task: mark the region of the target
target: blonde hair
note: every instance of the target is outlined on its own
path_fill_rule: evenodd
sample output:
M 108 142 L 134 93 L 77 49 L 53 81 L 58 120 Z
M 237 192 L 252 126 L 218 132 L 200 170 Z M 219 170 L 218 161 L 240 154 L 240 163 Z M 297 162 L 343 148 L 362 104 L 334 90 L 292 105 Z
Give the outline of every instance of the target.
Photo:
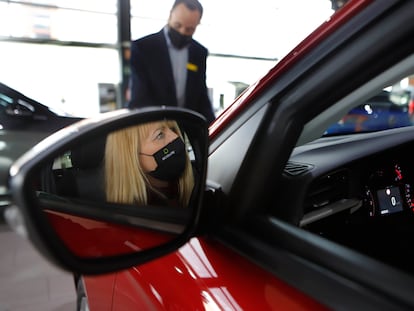
M 105 188 L 107 201 L 118 203 L 132 204 L 136 203 L 144 205 L 148 203 L 148 195 L 149 191 L 154 192 L 160 196 L 166 198 L 163 194 L 151 185 L 142 168 L 139 161 L 140 143 L 148 134 L 150 127 L 146 124 L 133 126 L 111 133 L 107 138 L 105 150 Z M 186 165 L 183 173 L 178 182 L 179 205 L 184 207 L 188 204 L 194 185 L 194 180 L 192 168 L 188 153 L 186 153 Z M 164 121 L 166 127 L 170 128 L 184 140 L 176 121 Z

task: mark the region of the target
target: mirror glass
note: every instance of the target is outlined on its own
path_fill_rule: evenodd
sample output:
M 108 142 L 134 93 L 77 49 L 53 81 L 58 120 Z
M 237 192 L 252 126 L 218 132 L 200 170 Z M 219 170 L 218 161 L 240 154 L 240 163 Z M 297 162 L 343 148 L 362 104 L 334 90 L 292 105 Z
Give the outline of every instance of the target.
M 189 128 L 173 120 L 162 120 L 149 122 L 115 130 L 104 134 L 81 137 L 70 144 L 66 150 L 60 153 L 51 160 L 44 162 L 36 173 L 31 175 L 30 185 L 33 185 L 33 196 L 46 219 L 68 249 L 79 257 L 88 258 L 134 253 L 161 245 L 175 238 L 184 232 L 192 214 L 192 195 L 197 184 L 197 173 L 200 169 L 197 150 Z

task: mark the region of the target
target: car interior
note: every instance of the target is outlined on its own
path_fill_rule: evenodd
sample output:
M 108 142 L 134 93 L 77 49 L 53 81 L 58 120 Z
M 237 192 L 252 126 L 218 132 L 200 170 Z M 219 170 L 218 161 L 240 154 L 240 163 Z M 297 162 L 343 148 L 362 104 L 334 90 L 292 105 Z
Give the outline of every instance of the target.
M 283 194 L 282 202 L 289 203 L 293 208 L 287 213 L 282 214 L 276 211 L 274 215 L 308 231 L 391 265 L 413 275 L 414 250 L 412 247 L 414 240 L 414 168 L 411 155 L 414 145 L 412 130 L 407 127 L 393 127 L 394 120 L 390 119 L 390 129 L 375 132 L 355 133 L 344 135 L 325 135 L 329 125 L 337 122 L 349 111 L 383 90 L 399 92 L 406 86 L 407 78 L 414 73 L 414 56 L 411 56 L 353 92 L 307 123 L 285 168 L 282 180 L 278 186 Z M 405 96 L 397 97 L 396 102 L 400 101 L 401 109 L 408 114 L 408 103 Z
M 85 144 L 77 146 L 54 160 L 52 168 L 45 169 L 42 175 L 43 180 L 42 185 L 44 190 L 61 196 L 75 198 L 81 198 L 98 202 L 105 202 L 103 170 L 103 163 L 105 144 L 105 139 L 96 139 Z

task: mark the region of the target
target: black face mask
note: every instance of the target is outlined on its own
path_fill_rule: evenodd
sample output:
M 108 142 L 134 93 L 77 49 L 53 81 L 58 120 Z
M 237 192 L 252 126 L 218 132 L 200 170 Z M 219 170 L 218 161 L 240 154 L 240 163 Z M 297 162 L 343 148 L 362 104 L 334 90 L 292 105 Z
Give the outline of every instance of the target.
M 169 26 L 168 34 L 171 41 L 171 42 L 175 48 L 180 49 L 184 48 L 186 46 L 191 42 L 192 38 L 192 36 L 189 36 L 183 35 L 173 28 Z
M 164 181 L 170 181 L 178 179 L 182 175 L 185 168 L 186 160 L 185 145 L 181 138 L 177 136 L 177 138 L 150 156 L 154 156 L 157 166 L 155 170 L 148 173 L 151 176 Z

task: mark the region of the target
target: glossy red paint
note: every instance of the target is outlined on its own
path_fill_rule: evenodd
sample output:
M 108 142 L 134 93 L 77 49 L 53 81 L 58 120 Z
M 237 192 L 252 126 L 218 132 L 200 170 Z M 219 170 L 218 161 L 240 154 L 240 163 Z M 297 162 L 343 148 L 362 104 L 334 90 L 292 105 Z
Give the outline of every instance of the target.
M 209 126 L 209 135 L 211 141 L 229 124 L 238 117 L 240 113 L 249 107 L 250 103 L 267 89 L 275 80 L 279 78 L 281 74 L 290 68 L 302 58 L 309 53 L 310 50 L 319 43 L 370 4 L 374 0 L 356 0 L 348 3 L 342 8 L 334 14 L 335 18 L 333 17 L 322 24 L 281 60 L 262 78 L 255 83 L 249 86 L 239 97 L 235 99 L 234 103 L 221 113 L 215 121 Z
M 90 310 L 105 311 L 109 311 L 113 310 L 113 299 L 116 277 L 118 275 L 114 274 L 109 274 L 91 277 L 84 276 L 84 279 L 86 294 L 89 297 L 93 297 L 95 298 L 88 301 Z
M 172 240 L 177 236 L 159 232 L 132 227 L 117 225 L 53 211 L 47 211 L 48 219 L 58 235 L 68 248 L 78 256 L 84 258 L 98 258 L 102 256 L 107 256 L 134 253 L 134 252 L 158 246 Z
M 86 287 L 94 290 L 88 294 L 91 310 L 221 310 L 328 310 L 324 306 L 313 300 L 227 248 L 220 243 L 206 238 L 195 238 L 176 252 L 149 263 L 120 272 L 102 277 L 85 277 Z M 102 305 L 102 301 L 108 302 L 108 297 L 112 297 L 112 289 L 107 287 L 102 290 L 96 290 L 98 285 L 102 282 L 110 283 L 116 280 L 113 299 L 112 308 Z

